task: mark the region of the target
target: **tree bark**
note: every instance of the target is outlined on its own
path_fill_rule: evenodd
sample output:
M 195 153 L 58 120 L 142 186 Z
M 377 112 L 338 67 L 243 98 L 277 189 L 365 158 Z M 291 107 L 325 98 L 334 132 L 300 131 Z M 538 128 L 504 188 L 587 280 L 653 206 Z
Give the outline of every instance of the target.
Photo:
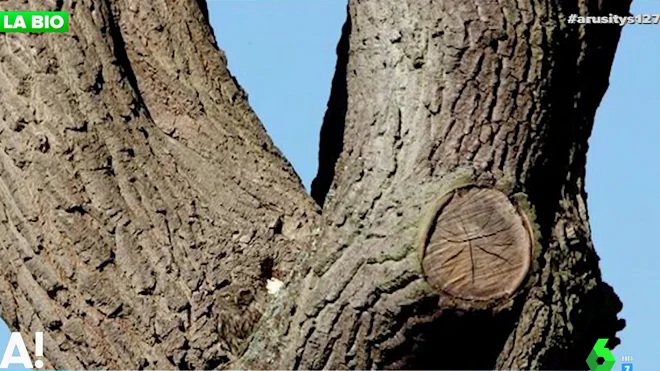
M 225 57 L 217 47 L 200 2 L 84 1 L 51 3 L 51 7 L 69 11 L 72 24 L 70 33 L 34 36 L 13 34 L 1 35 L 0 180 L 1 299 L 3 317 L 11 327 L 30 336 L 35 331 L 44 330 L 45 353 L 51 366 L 61 369 L 212 368 L 225 363 L 251 331 L 268 299 L 261 270 L 273 260 L 275 273 L 289 271 L 294 257 L 306 244 L 318 217 L 318 208 L 306 194 L 289 163 L 281 156 L 248 106 L 246 96 L 227 70 Z M 44 8 L 43 2 L 8 1 L 2 7 L 10 9 Z
M 148 2 L 125 0 L 49 2 L 71 13 L 72 30 L 64 35 L 3 35 L 0 45 L 0 259 L 2 316 L 13 329 L 26 333 L 45 331 L 46 368 L 254 368 L 581 369 L 596 338 L 607 337 L 616 346 L 621 302 L 599 274 L 598 259 L 591 242 L 584 187 L 586 152 L 594 115 L 605 90 L 620 31 L 619 26 L 566 24 L 568 14 L 594 15 L 627 14 L 629 1 L 380 1 L 352 0 L 338 49 L 337 68 L 321 138 L 319 172 L 309 197 L 293 170 L 270 141 L 215 43 L 204 1 Z M 265 281 L 272 276 L 287 282 L 274 298 L 266 294 Z M 5 8 L 44 7 L 42 2 L 7 1 Z M 509 271 L 522 278 L 520 284 L 509 284 Z M 515 261 L 515 268 L 500 268 Z

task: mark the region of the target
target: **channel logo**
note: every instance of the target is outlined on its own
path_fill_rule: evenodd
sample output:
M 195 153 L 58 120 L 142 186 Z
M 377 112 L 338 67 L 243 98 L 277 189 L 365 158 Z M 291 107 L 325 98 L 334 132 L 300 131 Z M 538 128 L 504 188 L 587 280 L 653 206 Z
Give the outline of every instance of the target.
M 616 361 L 616 360 L 611 351 L 606 346 L 608 339 L 598 339 L 588 357 L 586 362 L 589 367 L 591 371 L 611 371 Z M 599 363 L 599 359 L 603 359 L 602 363 Z
M 67 32 L 69 28 L 69 16 L 67 12 L 61 11 L 0 11 L 0 33 L 60 33 Z

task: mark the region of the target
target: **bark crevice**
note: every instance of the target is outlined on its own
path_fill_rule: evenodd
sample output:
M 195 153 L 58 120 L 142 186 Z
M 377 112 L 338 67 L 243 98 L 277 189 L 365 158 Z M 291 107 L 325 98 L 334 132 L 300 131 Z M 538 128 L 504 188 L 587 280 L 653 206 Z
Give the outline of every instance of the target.
M 138 80 L 127 52 L 126 43 L 122 34 L 122 31 L 118 23 L 120 18 L 117 13 L 119 9 L 114 9 L 111 0 L 104 1 L 108 14 L 108 31 L 114 44 L 112 48 L 118 67 L 124 75 L 132 89 L 136 99 L 135 106 L 131 108 L 135 111 L 143 109 L 146 117 L 151 121 L 151 116 L 148 108 L 143 98 L 139 85 Z M 102 75 L 99 71 L 100 78 L 102 79 Z M 133 115 L 137 115 L 136 111 Z

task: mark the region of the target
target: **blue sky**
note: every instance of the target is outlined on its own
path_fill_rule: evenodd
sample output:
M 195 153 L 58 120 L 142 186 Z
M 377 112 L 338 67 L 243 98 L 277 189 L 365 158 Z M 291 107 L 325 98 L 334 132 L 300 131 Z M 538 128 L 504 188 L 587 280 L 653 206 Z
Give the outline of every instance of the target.
M 660 270 L 656 264 L 660 263 L 660 244 L 655 233 L 660 227 L 660 193 L 660 115 L 657 108 L 660 104 L 660 50 L 657 46 L 660 41 L 660 25 L 632 25 L 624 27 L 623 36 L 616 55 L 608 91 L 598 111 L 588 153 L 587 178 L 588 204 L 595 247 L 601 258 L 601 268 L 605 280 L 613 286 L 624 304 L 623 316 L 627 322 L 627 328 L 621 333 L 622 345 L 614 350 L 618 360 L 623 355 L 633 355 L 635 371 L 657 370 L 660 359 L 660 319 L 657 311 L 660 307 Z M 634 0 L 632 14 L 660 13 L 660 0 Z
M 587 171 L 587 190 L 593 237 L 601 262 L 604 279 L 614 287 L 624 303 L 623 315 L 628 325 L 620 335 L 624 343 L 614 351 L 617 358 L 616 371 L 621 370 L 620 361 L 622 355 L 634 356 L 634 371 L 654 371 L 660 358 L 660 321 L 655 311 L 660 309 L 660 270 L 654 265 L 660 262 L 660 252 L 654 229 L 660 227 L 660 172 L 656 161 L 660 160 L 660 115 L 656 107 L 660 105 L 660 25 L 634 25 L 625 27 L 614 65 L 609 89 L 599 110 L 590 144 Z M 260 117 L 274 141 L 292 163 L 308 188 L 315 174 L 317 165 L 318 136 L 329 93 L 336 60 L 335 49 L 345 17 L 346 0 L 209 0 L 210 17 L 220 46 L 227 54 L 230 68 L 248 94 L 250 103 Z M 634 0 L 632 14 L 660 13 L 660 0 Z M 0 325 L 0 353 L 4 350 L 8 335 L 6 327 Z

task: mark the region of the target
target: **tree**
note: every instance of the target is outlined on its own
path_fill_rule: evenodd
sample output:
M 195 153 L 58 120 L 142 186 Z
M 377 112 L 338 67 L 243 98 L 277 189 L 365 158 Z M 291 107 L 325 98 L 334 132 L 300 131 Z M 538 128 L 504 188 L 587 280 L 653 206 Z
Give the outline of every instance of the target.
M 366 368 L 579 369 L 597 338 L 606 337 L 616 346 L 621 302 L 601 278 L 590 236 L 584 182 L 587 142 L 597 107 L 604 93 L 620 32 L 619 26 L 567 24 L 568 14 L 594 15 L 627 14 L 630 1 L 381 1 L 351 0 L 338 51 L 337 69 L 322 131 L 319 172 L 309 197 L 291 166 L 268 138 L 215 42 L 204 1 L 157 2 L 84 0 L 49 2 L 51 8 L 71 11 L 71 32 L 61 35 L 3 35 L 0 50 L 0 178 L 1 314 L 12 329 L 26 333 L 45 331 L 46 368 Z M 264 282 L 275 277 L 287 283 L 276 296 L 267 294 Z M 7 9 L 43 8 L 42 2 L 5 1 Z

